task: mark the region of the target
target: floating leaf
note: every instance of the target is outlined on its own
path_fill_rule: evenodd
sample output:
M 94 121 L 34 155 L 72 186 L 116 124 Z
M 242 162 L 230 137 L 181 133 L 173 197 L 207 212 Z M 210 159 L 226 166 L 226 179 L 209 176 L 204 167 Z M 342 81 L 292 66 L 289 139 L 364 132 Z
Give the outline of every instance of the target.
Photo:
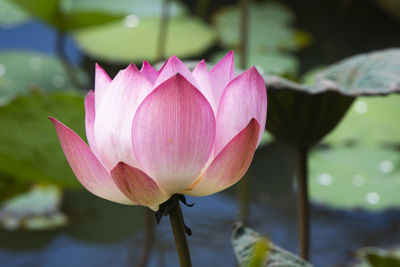
M 316 150 L 311 153 L 310 158 L 310 178 L 309 182 L 310 188 L 310 194 L 313 201 L 335 207 L 340 208 L 361 208 L 369 210 L 380 210 L 393 207 L 400 207 L 400 201 L 399 195 L 400 189 L 400 152 L 384 149 L 375 149 L 364 147 L 360 148 L 356 148 L 338 148 L 323 150 Z
M 399 125 L 400 111 L 400 95 L 392 95 L 385 97 L 362 97 L 357 99 L 339 126 L 325 138 L 323 142 L 333 145 L 346 145 L 369 146 L 380 146 L 388 144 L 395 145 L 400 145 L 400 129 Z
M 357 257 L 361 259 L 361 264 L 356 266 L 361 267 L 396 267 L 400 266 L 400 247 L 396 247 L 391 249 L 384 249 L 372 247 L 368 247 L 357 250 Z
M 294 30 L 290 25 L 293 19 L 292 13 L 283 5 L 276 2 L 269 2 L 261 4 L 252 4 L 249 6 L 248 49 L 248 65 L 257 65 L 267 72 L 277 74 L 286 74 L 294 76 L 298 70 L 298 63 L 296 58 L 287 53 L 289 51 L 297 50 L 309 44 L 311 39 L 308 34 Z M 233 49 L 240 47 L 240 37 L 239 30 L 232 30 L 240 28 L 240 10 L 236 5 L 231 7 L 222 9 L 222 11 L 218 12 L 214 18 L 214 22 L 220 37 L 223 45 L 228 48 Z
M 61 190 L 54 186 L 35 186 L 28 192 L 16 196 L 6 201 L 0 208 L 0 225 L 7 230 L 15 230 L 19 229 L 34 230 L 46 230 L 63 226 L 67 224 L 67 217 L 59 210 L 61 202 L 62 194 Z
M 80 185 L 74 177 L 62 151 L 55 130 L 47 116 L 54 116 L 64 122 L 84 138 L 84 111 L 83 96 L 70 93 L 35 93 L 31 95 L 19 97 L 7 105 L 0 107 L 0 124 L 5 127 L 0 127 L 0 170 L 0 174 L 28 183 L 39 182 L 45 182 L 62 186 L 80 188 Z
M 0 28 L 6 28 L 14 26 L 22 23 L 28 20 L 29 19 L 29 15 L 9 0 L 0 0 Z
M 0 52 L 0 106 L 8 102 L 18 95 L 27 93 L 38 90 L 45 91 L 65 90 L 67 88 L 72 88 L 72 85 L 60 61 L 53 57 L 42 53 L 12 50 Z M 80 77 L 82 80 L 86 80 L 86 77 Z M 78 75 L 83 76 L 83 72 Z
M 93 27 L 80 30 L 74 33 L 76 40 L 82 49 L 92 58 L 124 64 L 132 62 L 132 60 L 146 60 L 153 61 L 157 60 L 157 49 L 160 18 L 156 17 L 147 17 L 141 18 L 137 17 L 137 23 L 131 25 L 126 23 L 126 21 L 117 21 Z M 187 57 L 196 55 L 203 52 L 211 46 L 215 39 L 214 31 L 198 19 L 191 17 L 173 17 L 169 19 L 166 47 L 166 55 L 174 54 L 180 57 Z
M 297 59 L 293 56 L 289 54 L 285 53 L 277 52 L 260 52 L 256 50 L 249 53 L 248 58 L 248 65 L 250 66 L 255 65 L 259 71 L 263 73 L 280 74 L 286 74 L 294 76 L 298 72 L 299 66 Z M 227 54 L 228 51 L 224 51 L 213 54 L 211 61 L 216 63 Z M 240 59 L 241 54 L 239 51 L 235 51 L 236 58 Z M 239 67 L 239 60 L 236 60 L 235 63 L 236 67 Z
M 126 14 L 124 15 L 134 14 L 137 16 L 159 16 L 162 12 L 162 7 L 164 0 L 116 0 L 111 1 L 107 0 L 63 0 L 63 5 L 64 9 L 70 12 L 74 10 L 93 10 L 100 11 L 105 13 Z M 168 10 L 170 16 L 183 15 L 186 11 L 183 5 L 176 1 L 170 1 Z
M 111 21 L 113 20 L 122 18 L 123 14 L 111 14 L 108 12 L 101 12 L 96 9 L 92 10 L 84 10 L 73 6 L 73 2 L 64 3 L 62 0 L 37 0 L 33 1 L 29 0 L 11 0 L 26 12 L 40 19 L 61 31 L 67 31 L 86 27 Z
M 267 238 L 240 223 L 236 223 L 234 227 L 232 238 L 232 242 L 237 259 L 240 267 L 308 267 L 312 265 L 306 262 L 295 255 L 275 245 Z
M 280 49 L 294 49 L 299 48 L 296 39 L 295 32 L 289 25 L 293 19 L 292 13 L 284 5 L 274 2 L 269 2 L 262 4 L 251 4 L 249 7 L 249 50 L 260 48 L 268 48 L 273 50 Z M 239 45 L 240 39 L 239 29 L 240 23 L 240 9 L 236 6 L 225 8 L 218 12 L 214 18 L 214 22 L 222 42 L 225 46 L 236 47 Z

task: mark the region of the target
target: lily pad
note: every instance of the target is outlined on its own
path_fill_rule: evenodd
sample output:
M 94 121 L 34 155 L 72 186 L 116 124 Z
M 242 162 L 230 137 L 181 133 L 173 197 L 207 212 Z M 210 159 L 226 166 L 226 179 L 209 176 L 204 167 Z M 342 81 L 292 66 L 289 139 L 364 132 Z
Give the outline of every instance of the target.
M 356 96 L 363 96 L 384 95 L 400 92 L 400 70 L 394 66 L 400 62 L 400 49 L 388 49 L 355 56 L 332 65 L 317 74 L 312 85 L 302 85 L 274 75 L 264 75 L 268 93 L 268 101 L 269 115 L 266 127 L 275 137 L 293 145 L 307 147 L 314 145 L 324 136 L 332 130 L 341 119 Z
M 61 190 L 54 186 L 35 186 L 28 192 L 16 196 L 6 201 L 0 208 L 0 224 L 4 229 L 9 230 L 25 229 L 28 230 L 46 230 L 65 226 L 67 222 L 67 217 L 59 210 L 61 202 L 62 194 Z
M 55 91 L 73 87 L 60 61 L 54 57 L 42 53 L 12 50 L 0 52 L 0 106 L 5 104 L 17 96 L 23 94 L 38 90 L 45 91 Z M 83 73 L 78 72 L 82 81 L 87 80 Z
M 44 21 L 61 31 L 67 31 L 86 27 L 122 18 L 124 14 L 114 14 L 107 12 L 102 12 L 97 10 L 81 9 L 75 7 L 71 1 L 65 3 L 61 0 L 37 0 L 33 1 L 27 0 L 11 0 L 27 13 Z
M 285 49 L 296 49 L 301 47 L 301 44 L 296 41 L 296 32 L 289 26 L 294 17 L 290 10 L 283 5 L 276 2 L 267 2 L 269 3 L 257 4 L 251 4 L 249 7 L 249 50 L 265 47 L 271 50 Z M 240 10 L 238 6 L 234 6 L 223 9 L 215 15 L 213 19 L 223 45 L 231 47 L 238 47 L 240 42 L 239 25 L 240 27 Z
M 311 199 L 316 202 L 339 208 L 359 208 L 374 211 L 400 206 L 400 200 L 399 196 L 400 188 L 400 153 L 392 150 L 362 147 L 358 148 L 338 148 L 323 150 L 316 150 L 311 153 L 310 158 L 310 178 L 309 182 Z
M 105 13 L 123 14 L 127 15 L 131 14 L 135 14 L 137 16 L 159 16 L 162 12 L 162 7 L 164 0 L 116 0 L 111 1 L 107 0 L 64 0 L 62 1 L 64 9 L 69 11 L 78 10 L 92 10 L 101 11 Z M 176 1 L 169 1 L 169 8 L 168 6 L 169 15 L 172 16 L 182 15 L 187 11 L 182 4 Z
M 357 99 L 350 110 L 344 118 L 340 125 L 326 137 L 323 141 L 325 143 L 336 146 L 350 145 L 355 146 L 369 146 L 400 145 L 400 129 L 399 125 L 400 111 L 400 95 L 397 94 L 384 97 L 362 97 Z
M 309 44 L 311 40 L 310 36 L 306 33 L 295 30 L 290 25 L 294 17 L 290 10 L 283 5 L 277 2 L 267 2 L 269 3 L 250 4 L 249 8 L 248 45 L 248 65 L 257 65 L 267 72 L 275 74 L 286 74 L 294 76 L 298 70 L 298 60 L 287 52 L 291 51 L 295 51 Z M 240 47 L 240 36 L 239 32 L 240 26 L 240 10 L 238 6 L 234 6 L 223 9 L 215 15 L 213 19 L 221 41 L 222 45 L 230 49 L 235 49 Z
M 62 151 L 53 126 L 46 116 L 52 116 L 56 117 L 75 130 L 84 138 L 84 113 L 83 96 L 75 93 L 43 93 L 37 92 L 29 95 L 19 97 L 7 105 L 0 107 L 0 124 L 5 127 L 0 127 L 0 168 L 0 174 L 26 183 L 45 182 L 63 187 L 82 188 L 74 177 Z
M 291 76 L 295 76 L 299 68 L 299 64 L 297 59 L 293 56 L 289 54 L 280 52 L 266 52 L 254 50 L 249 53 L 248 58 L 248 65 L 250 66 L 255 65 L 260 72 L 260 73 L 281 74 L 286 74 Z M 228 51 L 224 51 L 213 54 L 211 61 L 216 63 L 227 54 Z M 241 53 L 239 51 L 235 51 L 236 58 L 240 58 Z M 238 69 L 239 66 L 239 60 L 236 60 L 235 64 Z
M 8 28 L 26 22 L 29 18 L 29 16 L 26 12 L 22 10 L 12 2 L 9 0 L 0 0 L 0 28 Z
M 125 21 L 117 21 L 93 27 L 87 28 L 74 32 L 75 39 L 84 52 L 95 59 L 124 64 L 132 62 L 132 60 L 146 60 L 153 61 L 157 60 L 157 48 L 160 19 L 159 17 L 137 17 L 136 23 L 128 23 Z M 196 55 L 202 53 L 214 43 L 215 39 L 214 31 L 200 20 L 193 17 L 181 17 L 171 17 L 168 26 L 168 32 L 166 44 L 166 55 L 174 54 L 179 57 L 187 57 Z
M 235 223 L 232 238 L 232 242 L 235 253 L 240 267 L 311 267 L 310 263 L 306 262 L 295 255 L 273 244 L 268 238 L 261 235 L 250 228 L 246 227 L 241 223 Z

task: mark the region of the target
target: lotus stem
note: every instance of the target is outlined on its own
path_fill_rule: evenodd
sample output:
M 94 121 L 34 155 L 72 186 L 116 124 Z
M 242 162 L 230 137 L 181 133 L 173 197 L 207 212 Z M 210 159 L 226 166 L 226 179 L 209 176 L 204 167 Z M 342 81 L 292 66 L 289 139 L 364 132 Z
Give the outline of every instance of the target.
M 298 243 L 299 255 L 305 260 L 309 261 L 309 248 L 310 244 L 309 231 L 310 226 L 309 221 L 310 221 L 309 208 L 308 185 L 308 168 L 307 164 L 308 156 L 308 148 L 297 148 L 297 201 L 298 223 Z
M 248 0 L 239 0 L 240 8 L 240 68 L 243 70 L 247 68 L 248 60 L 247 56 L 248 46 Z
M 56 41 L 55 45 L 56 53 L 57 56 L 61 62 L 64 69 L 68 77 L 72 83 L 75 87 L 81 89 L 85 87 L 79 82 L 79 81 L 76 75 L 76 73 L 65 52 L 65 41 L 66 37 L 65 33 L 58 31 L 56 35 Z
M 154 215 L 152 211 L 146 207 L 145 212 L 145 216 L 144 220 L 145 226 L 145 232 L 144 249 L 143 253 L 142 258 L 137 266 L 140 267 L 146 267 L 148 263 L 149 257 L 150 256 L 154 241 L 155 224 L 154 223 Z
M 237 187 L 237 191 L 239 202 L 239 220 L 243 222 L 245 224 L 247 224 L 249 211 L 249 185 L 248 176 L 246 173 L 245 175 L 239 182 Z
M 162 11 L 160 23 L 158 39 L 156 55 L 156 60 L 161 60 L 165 57 L 166 45 L 167 33 L 169 18 L 169 12 L 170 0 L 163 0 L 162 5 Z
M 179 201 L 176 201 L 169 214 L 170 220 L 171 225 L 174 237 L 176 248 L 177 249 L 180 267 L 190 267 L 192 266 L 189 248 L 186 238 L 185 231 L 185 227 L 182 212 Z

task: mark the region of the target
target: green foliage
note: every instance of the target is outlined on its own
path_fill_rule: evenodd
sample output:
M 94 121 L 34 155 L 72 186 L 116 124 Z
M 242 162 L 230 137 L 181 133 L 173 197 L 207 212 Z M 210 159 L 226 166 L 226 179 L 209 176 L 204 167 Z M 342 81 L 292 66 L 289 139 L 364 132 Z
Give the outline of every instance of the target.
M 398 197 L 400 190 L 400 152 L 391 150 L 363 147 L 352 147 L 350 148 L 337 148 L 316 150 L 311 153 L 309 165 L 310 172 L 309 176 L 310 194 L 313 201 L 340 208 L 361 208 L 372 211 L 379 210 L 396 206 L 400 206 L 400 198 Z
M 266 72 L 271 73 L 296 75 L 298 68 L 298 63 L 295 57 L 287 53 L 290 51 L 295 51 L 309 44 L 310 38 L 308 34 L 293 29 L 290 25 L 293 20 L 293 14 L 284 6 L 276 2 L 267 2 L 269 3 L 251 4 L 249 8 L 249 33 L 248 64 L 257 66 Z M 237 49 L 240 45 L 240 36 L 239 32 L 240 18 L 240 11 L 238 6 L 233 6 L 228 8 L 224 8 L 214 16 L 214 23 L 217 29 L 222 45 L 231 49 Z
M 361 249 L 357 251 L 357 257 L 361 259 L 361 264 L 354 266 L 361 267 L 396 267 L 400 266 L 400 247 L 396 247 L 392 249 L 384 249 L 372 247 L 367 247 Z
M 62 151 L 55 130 L 47 116 L 53 116 L 59 119 L 76 131 L 81 136 L 85 136 L 84 131 L 84 113 L 83 96 L 70 93 L 41 93 L 37 92 L 30 95 L 22 96 L 16 99 L 7 105 L 0 107 L 0 124 L 6 126 L 0 128 L 0 175 L 22 181 L 26 183 L 45 182 L 66 187 L 80 188 L 79 184 L 73 175 Z
M 0 0 L 0 28 L 6 28 L 14 26 L 24 22 L 28 19 L 29 19 L 29 15 L 27 14 L 17 6 L 10 0 Z
M 63 0 L 63 5 L 65 9 L 69 11 L 76 10 L 94 10 L 103 12 L 109 14 L 126 14 L 124 15 L 134 14 L 138 16 L 158 16 L 161 14 L 162 6 L 164 0 L 112 0 L 114 1 L 106 0 Z M 170 1 L 169 6 L 169 15 L 174 16 L 183 15 L 186 11 L 184 7 L 180 2 L 176 1 Z
M 240 267 L 308 267 L 312 265 L 304 261 L 293 254 L 273 244 L 270 240 L 251 229 L 242 225 L 242 223 L 236 223 L 234 227 L 232 238 L 232 242 L 235 253 Z
M 369 53 L 361 54 L 345 59 L 337 63 L 331 65 L 316 75 L 316 82 L 315 87 L 317 88 L 329 86 L 336 88 L 345 94 L 354 95 L 379 95 L 388 94 L 396 92 L 400 92 L 400 70 L 399 66 L 400 58 L 400 49 L 396 48 L 397 49 L 389 49 L 381 50 Z M 334 84 L 330 85 L 333 81 Z
M 93 58 L 97 59 L 126 64 L 134 60 L 146 60 L 153 61 L 157 60 L 157 49 L 160 21 L 160 17 L 130 17 L 136 20 L 132 26 L 128 20 L 121 21 L 117 21 L 77 31 L 74 33 L 76 40 L 82 49 Z M 186 57 L 193 56 L 202 52 L 211 46 L 215 39 L 214 31 L 198 19 L 189 17 L 180 16 L 170 18 L 168 26 L 168 32 L 166 44 L 166 54 L 170 55 L 174 54 L 180 57 Z
M 34 91 L 51 91 L 64 90 L 67 88 L 72 88 L 72 83 L 68 80 L 67 75 L 60 61 L 53 57 L 45 54 L 35 52 L 19 51 L 14 50 L 0 52 L 0 106 L 5 104 L 20 94 L 25 94 Z M 81 79 L 85 80 L 83 73 L 80 73 Z
M 31 15 L 38 18 L 51 25 L 60 31 L 66 31 L 73 30 L 111 21 L 117 19 L 119 19 L 123 16 L 120 14 L 111 14 L 95 10 L 84 10 L 74 7 L 70 1 L 65 4 L 62 0 L 37 0 L 33 1 L 29 0 L 11 0 L 17 5 Z
M 268 92 L 268 118 L 267 129 L 277 138 L 296 146 L 312 146 L 318 142 L 337 125 L 350 106 L 355 97 L 366 95 L 385 95 L 400 92 L 400 73 L 397 67 L 400 57 L 400 49 L 387 49 L 354 56 L 334 64 L 319 72 L 307 80 L 313 84 L 302 85 L 277 76 L 264 74 Z

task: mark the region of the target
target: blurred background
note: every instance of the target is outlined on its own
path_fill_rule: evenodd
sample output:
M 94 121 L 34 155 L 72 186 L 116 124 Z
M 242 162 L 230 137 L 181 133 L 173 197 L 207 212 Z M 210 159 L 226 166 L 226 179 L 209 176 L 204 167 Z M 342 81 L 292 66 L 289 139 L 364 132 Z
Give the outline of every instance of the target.
M 183 60 L 205 59 L 212 66 L 230 50 L 235 50 L 237 67 L 246 68 L 254 64 L 263 75 L 276 75 L 298 84 L 311 85 L 316 75 L 338 61 L 357 54 L 400 46 L 400 0 L 313 0 L 249 1 L 246 51 L 243 55 L 240 27 L 240 6 L 236 0 L 180 0 L 0 0 L 0 266 L 147 266 L 177 266 L 177 258 L 168 219 L 153 229 L 144 207 L 123 206 L 95 197 L 81 187 L 73 175 L 64 157 L 54 130 L 47 116 L 57 117 L 84 138 L 84 98 L 87 91 L 93 88 L 95 61 L 112 77 L 132 61 L 139 67 L 144 59 L 154 64 L 174 54 Z M 316 266 L 399 266 L 400 260 L 394 260 L 400 241 L 400 95 L 385 92 L 386 96 L 352 96 L 353 102 L 338 125 L 313 147 L 309 155 L 309 182 L 311 206 L 311 262 Z M 201 198 L 188 198 L 196 206 L 192 208 L 183 207 L 186 223 L 194 231 L 189 241 L 194 266 L 237 266 L 231 243 L 231 224 L 240 218 L 253 228 L 289 251 L 297 252 L 295 173 L 295 149 L 266 132 L 248 173 L 246 183 L 239 191 L 236 186 L 224 192 Z M 389 265 L 368 262 L 364 259 L 372 255 L 388 255 L 394 261 Z M 275 111 L 269 108 L 268 117 Z

